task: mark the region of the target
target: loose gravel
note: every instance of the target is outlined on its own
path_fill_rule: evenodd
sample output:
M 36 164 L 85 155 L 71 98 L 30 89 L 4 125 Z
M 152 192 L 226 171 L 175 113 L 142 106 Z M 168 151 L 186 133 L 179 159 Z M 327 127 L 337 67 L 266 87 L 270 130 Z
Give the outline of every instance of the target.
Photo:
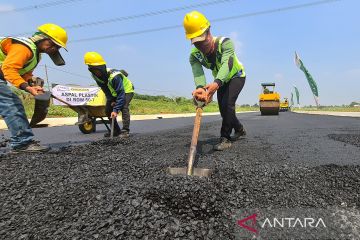
M 185 167 L 191 134 L 191 127 L 149 135 L 141 135 L 126 140 L 120 139 L 107 139 L 80 146 L 67 147 L 44 154 L 27 154 L 7 155 L 0 157 L 0 239 L 181 239 L 238 239 L 237 212 L 242 209 L 265 208 L 325 208 L 333 207 L 351 209 L 359 209 L 360 181 L 359 183 L 360 166 L 354 165 L 343 166 L 331 164 L 312 167 L 290 162 L 287 155 L 280 152 L 274 152 L 273 143 L 258 137 L 249 136 L 234 143 L 232 148 L 223 152 L 212 152 L 212 145 L 218 140 L 211 124 L 206 124 L 202 129 L 197 160 L 198 166 L 215 169 L 214 174 L 209 178 L 167 175 L 164 169 L 168 167 Z M 356 226 L 352 226 L 345 236 L 357 238 Z M 340 239 L 343 230 L 339 229 L 332 233 L 333 239 Z
M 358 147 L 360 147 L 360 134 L 329 134 L 328 136 L 332 139 L 337 141 L 341 141 L 342 142 L 354 145 Z

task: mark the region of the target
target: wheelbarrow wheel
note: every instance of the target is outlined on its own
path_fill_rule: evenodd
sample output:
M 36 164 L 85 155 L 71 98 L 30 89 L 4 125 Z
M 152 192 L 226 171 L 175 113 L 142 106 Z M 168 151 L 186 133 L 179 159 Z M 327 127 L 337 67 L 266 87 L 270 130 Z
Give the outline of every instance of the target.
M 79 130 L 83 133 L 85 134 L 89 134 L 95 132 L 96 130 L 96 123 L 95 119 L 92 119 L 91 121 L 81 124 L 77 125 L 79 126 Z

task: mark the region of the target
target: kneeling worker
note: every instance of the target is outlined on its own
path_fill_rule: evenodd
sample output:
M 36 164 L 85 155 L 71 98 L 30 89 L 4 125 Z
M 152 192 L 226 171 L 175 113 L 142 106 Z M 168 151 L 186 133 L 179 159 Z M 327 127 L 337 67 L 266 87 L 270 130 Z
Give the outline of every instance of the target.
M 99 53 L 95 52 L 87 52 L 84 56 L 84 60 L 93 78 L 106 95 L 107 102 L 106 103 L 106 113 L 109 119 L 117 117 L 119 111 L 123 112 L 122 113 L 122 117 L 123 127 L 122 132 L 121 130 L 117 122 L 118 121 L 114 121 L 114 136 L 129 137 L 130 125 L 130 118 L 129 105 L 134 95 L 134 87 L 131 81 L 127 77 L 127 73 L 122 70 L 111 69 L 106 67 L 106 63 L 103 58 Z M 104 136 L 109 137 L 111 132 L 107 132 Z

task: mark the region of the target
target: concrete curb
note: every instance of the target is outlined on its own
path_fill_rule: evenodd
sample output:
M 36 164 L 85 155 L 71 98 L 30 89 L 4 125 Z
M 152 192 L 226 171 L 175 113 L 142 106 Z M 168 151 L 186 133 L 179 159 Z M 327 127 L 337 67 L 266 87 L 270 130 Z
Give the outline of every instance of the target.
M 305 114 L 322 115 L 337 116 L 354 117 L 360 117 L 360 112 L 340 112 L 322 111 L 294 111 L 292 112 Z

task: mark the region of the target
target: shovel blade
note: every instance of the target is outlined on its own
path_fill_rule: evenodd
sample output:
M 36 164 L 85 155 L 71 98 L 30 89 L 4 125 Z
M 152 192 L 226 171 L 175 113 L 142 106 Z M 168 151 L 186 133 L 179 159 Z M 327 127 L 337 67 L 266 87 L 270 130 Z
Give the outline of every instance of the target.
M 33 98 L 35 98 L 35 100 L 42 101 L 49 101 L 51 97 L 51 92 L 49 91 L 45 91 L 44 93 L 37 95 Z
M 187 168 L 169 168 L 171 167 L 167 168 L 167 173 L 169 173 L 171 175 L 187 175 Z
M 204 177 L 208 177 L 214 172 L 212 171 L 214 170 L 210 169 L 194 168 L 193 171 L 193 176 Z
M 36 127 L 38 123 L 39 123 L 45 119 L 47 115 L 49 106 L 50 106 L 50 99 L 44 100 L 40 100 L 36 98 L 35 97 L 35 102 L 34 113 L 30 122 L 30 127 L 32 127 L 32 128 Z
M 212 171 L 214 170 L 210 169 L 194 168 L 193 170 L 193 174 L 190 176 L 204 177 L 208 177 L 214 172 Z M 187 168 L 167 168 L 167 172 L 171 175 L 188 175 L 187 172 Z

